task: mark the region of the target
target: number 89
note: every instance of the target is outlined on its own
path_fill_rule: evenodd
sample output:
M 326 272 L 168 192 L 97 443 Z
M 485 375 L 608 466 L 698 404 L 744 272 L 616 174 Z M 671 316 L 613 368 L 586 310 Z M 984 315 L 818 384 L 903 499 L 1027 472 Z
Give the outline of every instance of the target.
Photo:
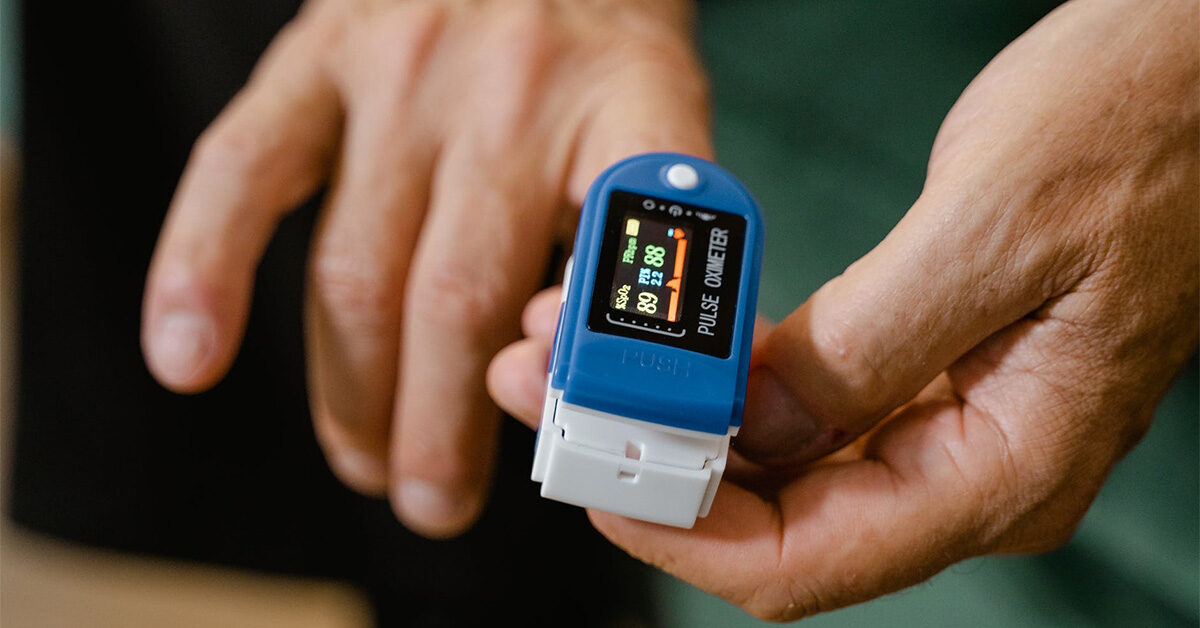
M 658 296 L 649 292 L 639 292 L 638 299 L 637 310 L 646 314 L 654 314 L 657 309 Z

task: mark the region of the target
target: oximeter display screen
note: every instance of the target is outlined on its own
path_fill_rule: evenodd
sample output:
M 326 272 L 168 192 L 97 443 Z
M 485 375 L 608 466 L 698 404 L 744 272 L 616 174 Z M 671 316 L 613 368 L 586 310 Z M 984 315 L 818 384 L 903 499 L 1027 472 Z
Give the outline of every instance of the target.
M 680 224 L 627 215 L 623 218 L 623 226 L 619 244 L 620 257 L 615 269 L 610 302 L 611 309 L 625 312 L 634 312 L 673 323 L 680 321 L 681 299 L 689 249 L 688 229 Z
M 664 344 L 723 358 L 730 354 L 738 295 L 746 225 L 743 216 L 619 190 L 611 192 L 588 324 L 591 330 Z

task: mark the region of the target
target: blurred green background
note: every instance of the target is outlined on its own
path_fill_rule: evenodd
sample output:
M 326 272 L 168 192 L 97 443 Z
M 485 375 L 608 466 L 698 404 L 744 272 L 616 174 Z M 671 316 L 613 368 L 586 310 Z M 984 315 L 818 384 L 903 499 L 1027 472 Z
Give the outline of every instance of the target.
M 954 3 L 781 0 L 706 2 L 701 4 L 701 46 L 713 79 L 718 157 L 754 191 L 766 213 L 768 232 L 760 308 L 767 315 L 778 320 L 882 238 L 919 194 L 928 152 L 942 117 L 971 78 L 1002 48 L 1054 5 L 1046 2 L 963 1 Z M 929 582 L 877 601 L 806 620 L 813 627 L 874 626 L 1072 627 L 1077 626 L 1197 626 L 1200 622 L 1200 492 L 1198 446 L 1197 368 L 1195 358 L 1166 398 L 1145 441 L 1119 464 L 1070 545 L 1044 556 L 977 559 L 951 568 Z M 737 609 L 661 574 L 654 581 L 672 628 L 731 628 L 760 625 Z M 0 122 L 7 137 L 19 137 L 19 55 L 13 0 L 0 0 Z

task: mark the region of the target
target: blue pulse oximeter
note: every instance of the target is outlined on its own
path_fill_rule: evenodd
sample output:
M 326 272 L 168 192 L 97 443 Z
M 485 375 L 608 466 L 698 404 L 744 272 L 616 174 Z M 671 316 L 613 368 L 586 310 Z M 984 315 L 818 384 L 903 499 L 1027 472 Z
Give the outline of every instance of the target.
M 730 173 L 705 160 L 679 154 L 657 153 L 635 156 L 611 166 L 591 185 L 583 206 L 572 255 L 564 276 L 563 303 L 550 363 L 547 392 L 537 440 L 532 476 L 544 497 L 636 518 L 686 528 L 707 514 L 725 466 L 730 438 L 741 424 L 763 246 L 763 229 L 760 211 L 748 191 Z

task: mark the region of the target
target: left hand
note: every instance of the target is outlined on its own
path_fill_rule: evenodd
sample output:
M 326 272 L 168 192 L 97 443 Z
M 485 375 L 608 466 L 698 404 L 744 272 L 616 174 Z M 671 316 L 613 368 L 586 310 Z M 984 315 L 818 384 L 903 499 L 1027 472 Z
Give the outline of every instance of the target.
M 790 620 L 873 598 L 919 582 L 960 560 L 985 554 L 1047 551 L 1069 539 L 1113 465 L 1148 429 L 1156 404 L 1197 343 L 1200 208 L 1198 8 L 1194 0 L 1143 2 L 1098 0 L 1066 3 L 1006 49 L 975 80 L 949 114 L 935 143 L 925 188 L 913 208 L 880 245 L 820 290 L 760 342 L 752 359 L 744 424 L 734 448 L 763 467 L 735 459 L 708 516 L 686 531 L 591 511 L 594 526 L 630 553 L 766 619 Z M 498 354 L 489 371 L 489 389 L 501 406 L 532 425 L 539 414 L 558 299 L 552 294 L 536 297 L 524 315 L 527 338 Z
M 256 266 L 281 217 L 323 183 L 329 185 L 312 239 L 305 302 L 306 367 L 314 431 L 334 473 L 348 486 L 368 495 L 387 495 L 398 517 L 413 531 L 433 539 L 459 535 L 482 514 L 493 472 L 501 418 L 482 387 L 485 369 L 497 350 L 517 335 L 517 317 L 540 281 L 561 227 L 572 222 L 590 180 L 613 161 L 649 150 L 710 155 L 707 85 L 692 39 L 691 0 L 490 0 L 310 0 L 274 40 L 247 85 L 198 140 L 172 203 L 147 277 L 143 316 L 143 344 L 148 368 L 161 383 L 178 392 L 199 392 L 215 385 L 234 362 L 248 316 Z

